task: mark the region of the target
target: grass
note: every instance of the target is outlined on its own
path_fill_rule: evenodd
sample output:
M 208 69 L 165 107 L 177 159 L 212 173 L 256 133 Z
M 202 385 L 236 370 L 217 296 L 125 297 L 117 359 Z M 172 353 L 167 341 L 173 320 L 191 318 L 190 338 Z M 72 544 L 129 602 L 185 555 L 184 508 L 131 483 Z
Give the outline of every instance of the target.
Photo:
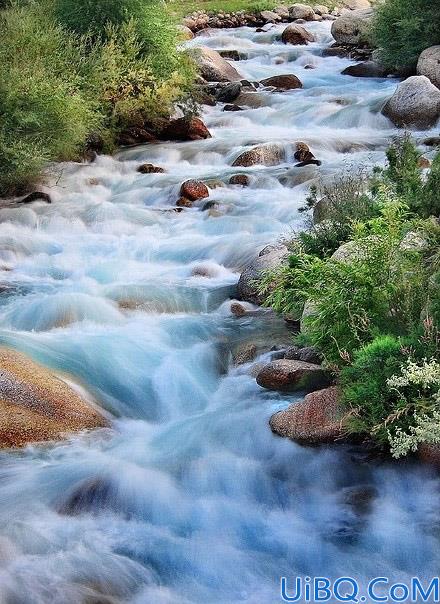
M 248 12 L 257 12 L 263 10 L 269 10 L 281 5 L 283 3 L 279 0 L 171 0 L 169 4 L 173 12 L 179 16 L 184 17 L 198 10 L 203 10 L 209 12 L 236 12 L 242 10 Z

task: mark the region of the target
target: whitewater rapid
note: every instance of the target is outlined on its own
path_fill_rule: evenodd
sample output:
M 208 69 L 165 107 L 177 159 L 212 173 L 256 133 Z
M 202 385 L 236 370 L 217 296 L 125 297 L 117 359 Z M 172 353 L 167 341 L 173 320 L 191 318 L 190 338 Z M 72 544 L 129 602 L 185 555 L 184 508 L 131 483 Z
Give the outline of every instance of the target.
M 222 112 L 222 105 L 205 108 L 203 118 L 214 137 L 203 141 L 151 145 L 122 150 L 114 157 L 101 156 L 91 165 L 66 164 L 52 192 L 54 202 L 0 211 L 0 264 L 3 292 L 0 298 L 0 343 L 19 349 L 56 370 L 71 373 L 114 417 L 113 428 L 70 438 L 65 442 L 0 453 L 0 604 L 271 604 L 280 601 L 280 576 L 352 576 L 363 582 L 380 575 L 400 580 L 434 576 L 439 569 L 440 481 L 430 469 L 410 465 L 369 462 L 360 452 L 346 448 L 307 449 L 272 435 L 267 422 L 273 412 L 291 403 L 292 397 L 261 390 L 254 380 L 251 363 L 235 366 L 230 361 L 240 343 L 255 342 L 272 346 L 289 344 L 290 336 L 282 320 L 267 317 L 235 318 L 229 309 L 241 268 L 264 246 L 300 227 L 304 218 L 298 211 L 312 182 L 349 169 L 383 164 L 385 147 L 396 132 L 378 110 L 398 84 L 392 79 L 360 79 L 340 75 L 349 60 L 321 55 L 332 41 L 329 22 L 306 24 L 318 40 L 306 47 L 288 47 L 275 40 L 282 26 L 260 34 L 249 28 L 211 32 L 188 43 L 241 51 L 248 58 L 233 64 L 251 82 L 282 73 L 296 73 L 305 89 L 283 93 L 261 92 L 263 107 L 235 113 Z M 253 145 L 269 141 L 289 145 L 304 140 L 323 165 L 294 169 L 292 160 L 275 167 L 231 168 L 234 158 Z M 212 189 L 210 199 L 219 202 L 220 212 L 202 212 L 200 206 L 178 213 L 172 211 L 182 182 L 190 178 L 219 179 L 226 184 L 237 171 L 251 175 L 250 188 L 228 186 Z M 160 165 L 167 173 L 142 175 L 135 169 L 143 161 Z

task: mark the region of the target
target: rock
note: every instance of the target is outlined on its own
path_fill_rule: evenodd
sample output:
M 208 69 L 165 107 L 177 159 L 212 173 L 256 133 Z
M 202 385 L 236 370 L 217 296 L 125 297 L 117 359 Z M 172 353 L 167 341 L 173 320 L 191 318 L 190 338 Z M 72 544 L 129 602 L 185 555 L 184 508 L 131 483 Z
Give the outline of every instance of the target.
M 242 77 L 236 69 L 229 63 L 216 51 L 207 47 L 202 47 L 197 49 L 193 53 L 193 57 L 200 70 L 202 77 L 209 82 L 240 81 Z
M 430 137 L 424 140 L 423 143 L 424 145 L 429 146 L 435 147 L 436 146 L 440 146 L 440 136 L 436 137 Z
M 161 133 L 161 138 L 165 140 L 176 140 L 180 141 L 199 140 L 211 138 L 211 134 L 201 119 L 196 117 L 185 117 L 174 120 L 171 120 Z
M 282 42 L 286 44 L 299 45 L 305 45 L 310 42 L 314 42 L 315 40 L 314 36 L 304 28 L 297 24 L 292 23 L 285 28 L 282 34 L 281 38 Z
M 181 34 L 182 39 L 185 40 L 190 40 L 194 38 L 195 36 L 193 32 L 190 28 L 183 24 L 178 26 L 178 29 Z
M 31 193 L 20 199 L 18 203 L 22 204 L 26 204 L 31 203 L 37 201 L 43 201 L 47 203 L 52 203 L 50 195 L 47 193 L 39 191 L 35 191 Z
M 281 245 L 279 246 L 269 246 L 261 251 L 259 256 L 246 266 L 241 275 L 238 284 L 238 295 L 240 299 L 246 301 L 259 305 L 264 301 L 258 290 L 259 286 L 259 282 L 267 271 L 274 270 L 278 268 L 286 263 L 290 252 L 286 246 Z
M 417 452 L 418 458 L 423 462 L 435 466 L 437 469 L 440 468 L 440 445 L 432 444 L 428 444 L 424 443 L 419 445 Z
M 249 186 L 250 180 L 248 175 L 242 174 L 238 174 L 232 176 L 229 181 L 229 184 L 234 185 L 239 185 L 244 187 Z
M 342 7 L 351 10 L 370 9 L 371 7 L 371 3 L 367 0 L 342 0 L 342 4 L 341 2 Z
M 242 92 L 236 100 L 236 105 L 240 107 L 244 105 L 250 108 L 258 108 L 263 107 L 268 105 L 267 99 L 262 95 L 256 92 Z
M 285 20 L 289 19 L 290 13 L 289 15 L 289 10 L 287 6 L 280 6 L 276 8 L 275 7 L 274 12 L 277 14 L 283 19 L 281 20 Z
M 382 109 L 382 113 L 390 119 L 396 126 L 403 127 L 421 129 L 427 129 L 435 125 L 440 117 L 440 90 L 425 76 L 412 76 L 399 84 L 398 88 Z
M 307 334 L 308 330 L 308 320 L 315 316 L 317 313 L 317 309 L 315 303 L 309 300 L 305 304 L 301 317 L 300 322 L 300 330 L 302 334 Z
M 91 513 L 101 511 L 107 507 L 114 496 L 111 485 L 109 482 L 101 477 L 97 477 L 84 480 L 73 488 L 63 499 L 61 503 L 57 505 L 57 513 L 64 515 L 75 516 L 84 513 Z
M 154 165 L 150 163 L 143 163 L 145 164 L 142 164 L 137 168 L 137 172 L 144 174 L 161 173 L 166 173 L 165 169 L 162 168 Z
M 286 350 L 283 358 L 289 360 L 298 360 L 313 364 L 319 365 L 323 362 L 323 358 L 319 351 L 315 348 L 310 346 L 308 347 L 304 347 L 292 346 Z
M 267 10 L 264 10 L 260 12 L 261 19 L 262 18 L 265 22 L 272 23 L 276 23 L 280 21 L 281 21 L 281 16 L 275 12 Z
M 332 384 L 332 379 L 331 374 L 319 365 L 297 360 L 280 359 L 268 363 L 259 373 L 257 377 L 257 383 L 262 387 L 270 390 L 281 391 L 303 391 L 310 392 L 328 387 Z
M 353 46 L 359 46 L 369 43 L 369 31 L 375 12 L 371 9 L 366 9 L 356 10 L 349 12 L 348 11 L 332 23 L 331 33 L 338 44 L 347 44 Z
M 386 77 L 387 71 L 379 64 L 374 61 L 365 61 L 348 67 L 342 71 L 342 75 L 348 75 L 356 77 L 368 77 L 381 78 Z
M 327 6 L 323 5 L 315 5 L 313 8 L 315 14 L 321 15 L 326 15 L 329 13 L 329 9 Z
M 317 201 L 313 208 L 313 224 L 317 225 L 327 219 L 332 208 L 333 207 L 331 201 L 327 197 L 323 197 Z
M 239 82 L 232 82 L 223 87 L 218 91 L 216 95 L 216 99 L 220 102 L 230 103 L 234 101 L 240 95 L 242 88 L 242 84 Z
M 301 82 L 298 77 L 292 74 L 284 74 L 286 75 L 281 75 L 270 77 L 259 82 L 264 86 L 269 87 L 273 87 L 281 91 L 293 90 L 294 89 L 302 88 L 303 86 Z
M 440 88 L 440 44 L 426 49 L 421 54 L 418 60 L 417 67 L 417 74 L 420 75 L 425 76 L 438 88 Z
M 228 104 L 224 106 L 223 111 L 228 112 L 235 112 L 242 111 L 245 109 L 235 104 Z
M 322 55 L 324 57 L 328 57 L 335 56 L 343 58 L 347 56 L 348 52 L 346 48 L 338 46 L 331 46 L 333 47 L 326 48 L 323 50 Z
M 240 318 L 246 315 L 247 311 L 246 309 L 241 303 L 237 302 L 232 302 L 230 308 L 233 315 Z
M 209 197 L 209 191 L 207 187 L 203 182 L 195 180 L 186 180 L 182 185 L 180 191 L 180 195 L 185 198 L 191 201 L 195 201 Z
M 67 433 L 108 426 L 108 421 L 70 386 L 45 367 L 35 362 L 23 354 L 7 348 L 1 347 L 0 352 L 0 391 L 1 395 L 0 412 L 0 447 L 21 447 L 30 443 L 60 439 Z
M 430 160 L 423 156 L 419 158 L 418 162 L 418 166 L 422 169 L 427 169 L 431 167 L 431 163 Z
M 246 167 L 255 165 L 274 166 L 284 162 L 286 158 L 286 153 L 283 146 L 275 144 L 259 145 L 250 150 L 244 152 L 238 156 L 231 166 L 235 167 L 237 166 Z
M 298 3 L 293 5 L 289 9 L 289 14 L 291 19 L 294 20 L 298 19 L 302 19 L 306 21 L 313 21 L 315 17 L 315 13 L 311 6 L 303 4 Z
M 340 440 L 343 436 L 344 412 L 341 408 L 339 402 L 340 395 L 337 387 L 330 387 L 307 395 L 303 401 L 290 405 L 286 410 L 278 412 L 271 417 L 270 424 L 272 431 L 280 436 L 289 438 L 303 445 L 316 445 L 330 443 Z
M 153 134 L 145 129 L 140 127 L 131 127 L 122 131 L 119 135 L 118 140 L 118 144 L 122 146 L 129 146 L 142 144 L 149 143 L 154 143 L 158 141 Z
M 218 52 L 222 58 L 234 61 L 238 61 L 242 58 L 237 50 L 231 50 L 225 49 L 223 50 L 218 50 Z
M 251 362 L 256 358 L 258 350 L 257 346 L 253 343 L 248 342 L 240 345 L 234 352 L 233 356 L 233 360 L 235 365 L 239 365 Z
M 176 203 L 177 208 L 179 209 L 186 208 L 184 207 L 189 208 L 193 207 L 194 202 L 184 197 L 180 197 Z
M 294 155 L 295 159 L 300 162 L 304 162 L 316 159 L 310 150 L 307 144 L 303 142 L 296 142 L 296 149 Z

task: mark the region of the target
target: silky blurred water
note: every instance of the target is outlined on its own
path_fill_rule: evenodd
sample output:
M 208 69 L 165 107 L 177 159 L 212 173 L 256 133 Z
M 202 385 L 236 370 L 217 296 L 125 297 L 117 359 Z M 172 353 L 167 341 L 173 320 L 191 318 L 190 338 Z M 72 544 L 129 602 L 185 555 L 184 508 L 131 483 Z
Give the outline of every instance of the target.
M 288 343 L 290 336 L 282 321 L 267 316 L 236 319 L 229 310 L 241 268 L 264 246 L 302 226 L 299 208 L 311 183 L 349 169 L 383 163 L 387 144 L 396 131 L 378 111 L 397 86 L 395 79 L 360 79 L 339 75 L 349 60 L 322 56 L 322 50 L 332 42 L 329 23 L 306 24 L 318 41 L 306 47 L 287 47 L 275 40 L 282 27 L 260 34 L 249 28 L 221 31 L 198 37 L 188 44 L 241 50 L 247 58 L 235 64 L 244 77 L 253 81 L 281 73 L 296 73 L 304 83 L 304 89 L 283 93 L 261 92 L 263 108 L 225 114 L 220 106 L 205 109 L 204 118 L 214 138 L 204 141 L 150 145 L 122 151 L 114 158 L 100 157 L 91 165 L 64 165 L 62 178 L 53 190 L 54 203 L 0 211 L 0 270 L 4 291 L 0 299 L 0 342 L 26 352 L 37 360 L 76 377 L 115 418 L 113 429 L 72 437 L 69 441 L 0 454 L 0 604 L 233 604 L 267 604 L 279 601 L 279 576 L 353 576 L 364 582 L 375 576 L 389 576 L 399 580 L 436 575 L 439 564 L 439 479 L 427 468 L 366 461 L 359 452 L 344 448 L 307 449 L 272 435 L 267 423 L 271 413 L 289 404 L 292 398 L 261 390 L 252 375 L 252 363 L 233 367 L 231 354 L 242 342 Z M 265 142 L 292 143 L 306 141 L 323 165 L 294 169 L 292 160 L 275 167 L 231 168 L 234 158 L 254 144 Z M 250 188 L 223 186 L 210 191 L 210 199 L 219 202 L 220 212 L 202 212 L 200 205 L 180 213 L 172 212 L 181 183 L 188 178 L 219 179 L 226 184 L 237 171 L 251 175 Z M 135 168 L 144 161 L 165 167 L 166 174 L 140 175 Z

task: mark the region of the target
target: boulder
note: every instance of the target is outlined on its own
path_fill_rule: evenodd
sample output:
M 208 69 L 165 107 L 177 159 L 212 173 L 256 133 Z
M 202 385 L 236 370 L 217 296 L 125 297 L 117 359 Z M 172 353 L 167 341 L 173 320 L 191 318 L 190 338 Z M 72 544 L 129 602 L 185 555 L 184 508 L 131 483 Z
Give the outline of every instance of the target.
M 226 85 L 220 88 L 216 95 L 216 98 L 219 102 L 230 103 L 234 102 L 240 94 L 242 89 L 242 84 L 239 82 L 233 82 Z
M 323 5 L 315 5 L 313 8 L 315 14 L 320 15 L 326 15 L 329 13 L 329 9 L 327 6 Z
M 161 173 L 166 173 L 165 169 L 162 168 L 154 165 L 150 163 L 143 163 L 145 164 L 142 164 L 137 168 L 137 172 L 144 174 Z
M 299 45 L 305 45 L 310 42 L 314 42 L 315 40 L 314 36 L 304 28 L 297 24 L 292 23 L 287 26 L 284 30 L 281 37 L 282 42 L 286 44 Z
M 331 33 L 338 44 L 357 46 L 369 43 L 369 33 L 374 13 L 373 9 L 363 9 L 346 12 L 332 23 Z
M 421 129 L 427 129 L 435 125 L 440 117 L 440 90 L 425 76 L 412 76 L 399 84 L 398 88 L 382 109 L 382 113 L 390 119 L 397 127 L 403 127 Z
M 51 371 L 22 354 L 10 349 L 2 347 L 0 351 L 0 391 L 1 395 L 0 412 L 0 447 L 21 447 L 34 442 L 62 439 L 68 433 L 108 426 L 108 421 L 86 400 L 69 385 Z
M 264 10 L 260 12 L 260 14 L 261 18 L 267 23 L 275 23 L 281 21 L 281 16 L 277 13 L 273 11 L 265 10 Z
M 273 432 L 280 436 L 289 438 L 303 445 L 317 445 L 335 442 L 343 438 L 344 412 L 339 404 L 340 394 L 338 388 L 333 386 L 307 395 L 303 401 L 291 404 L 288 408 L 273 415 L 270 420 L 270 426 Z
M 296 75 L 290 74 L 284 74 L 270 77 L 265 79 L 260 82 L 263 86 L 276 88 L 277 90 L 284 91 L 296 89 L 303 87 L 302 83 Z
M 261 251 L 259 256 L 246 266 L 241 275 L 238 284 L 238 295 L 240 299 L 246 301 L 259 305 L 263 303 L 263 298 L 259 292 L 259 283 L 267 271 L 274 270 L 278 268 L 286 263 L 289 255 L 289 251 L 287 247 L 283 245 L 277 246 L 268 246 Z
M 193 39 L 195 36 L 192 30 L 188 27 L 183 24 L 178 26 L 178 31 L 180 32 L 182 39 L 186 41 L 189 40 Z
M 223 111 L 228 112 L 235 112 L 242 111 L 245 109 L 240 106 L 235 104 L 226 104 L 223 109 Z
M 194 202 L 185 197 L 181 196 L 176 203 L 177 208 L 181 210 L 183 208 L 189 208 L 193 207 Z
M 380 64 L 373 61 L 365 61 L 348 67 L 342 71 L 342 74 L 357 77 L 367 77 L 382 78 L 387 76 L 387 72 Z
M 165 140 L 187 141 L 192 140 L 199 140 L 211 138 L 211 134 L 204 123 L 200 118 L 188 116 L 170 121 L 161 133 L 161 138 Z
M 440 146 L 440 136 L 433 136 L 435 137 L 430 137 L 424 140 L 423 143 L 423 144 L 427 146 L 434 147 Z
M 315 347 L 309 346 L 304 347 L 292 346 L 287 349 L 284 354 L 284 359 L 293 360 L 298 360 L 318 365 L 322 364 L 323 358 L 321 354 Z
M 418 75 L 426 76 L 438 88 L 440 88 L 440 45 L 433 46 L 423 51 L 420 56 L 417 65 L 417 71 Z
M 298 19 L 302 19 L 306 21 L 314 21 L 315 15 L 313 8 L 311 6 L 299 3 L 296 3 L 289 8 L 289 14 L 291 19 L 294 20 Z
M 274 12 L 277 14 L 284 20 L 290 19 L 289 18 L 289 10 L 287 6 L 280 6 L 276 8 L 275 7 Z
M 209 197 L 209 191 L 207 187 L 203 182 L 196 180 L 186 180 L 182 185 L 180 191 L 180 195 L 185 198 L 191 201 L 195 201 Z
M 317 390 L 328 387 L 332 384 L 332 377 L 330 373 L 319 365 L 297 360 L 279 359 L 271 362 L 264 366 L 257 376 L 257 383 L 262 387 L 271 390 L 288 392 L 299 391 L 311 392 Z
M 129 146 L 142 144 L 149 143 L 153 143 L 157 142 L 156 137 L 150 132 L 144 128 L 135 126 L 127 128 L 120 133 L 118 137 L 118 144 L 122 146 Z
M 231 49 L 223 49 L 225 50 L 220 50 L 218 51 L 221 57 L 230 60 L 234 61 L 238 61 L 242 58 L 237 50 Z
M 243 105 L 250 108 L 258 108 L 263 107 L 268 105 L 268 102 L 264 95 L 260 94 L 257 92 L 242 92 L 236 100 L 236 105 L 241 107 Z
M 243 187 L 249 186 L 250 180 L 248 175 L 244 174 L 236 174 L 231 177 L 229 181 L 229 184 L 234 185 L 239 185 Z
M 417 455 L 421 462 L 435 466 L 438 470 L 440 467 L 440 445 L 436 444 L 431 444 L 423 443 L 418 446 Z
M 274 166 L 286 161 L 286 151 L 282 145 L 272 144 L 268 144 L 266 145 L 261 145 L 240 154 L 233 163 L 232 166 L 237 167 L 237 166 L 246 167 L 255 165 Z
M 211 82 L 240 81 L 242 77 L 237 70 L 216 51 L 207 47 L 202 47 L 197 49 L 193 53 L 193 57 L 197 66 L 198 66 L 201 74 L 204 79 Z
M 18 199 L 18 203 L 24 204 L 28 204 L 37 201 L 43 201 L 47 203 L 52 203 L 50 195 L 47 193 L 39 191 L 35 191 L 29 194 L 28 194 L 19 200 Z
M 111 504 L 116 499 L 116 494 L 112 487 L 111 483 L 102 477 L 96 477 L 83 480 L 78 484 L 68 493 L 64 494 L 60 503 L 56 507 L 59 514 L 71 516 L 76 516 L 85 513 L 96 513 L 100 512 Z
M 354 10 L 367 9 L 371 8 L 371 4 L 369 0 L 342 0 L 341 6 L 350 10 Z

